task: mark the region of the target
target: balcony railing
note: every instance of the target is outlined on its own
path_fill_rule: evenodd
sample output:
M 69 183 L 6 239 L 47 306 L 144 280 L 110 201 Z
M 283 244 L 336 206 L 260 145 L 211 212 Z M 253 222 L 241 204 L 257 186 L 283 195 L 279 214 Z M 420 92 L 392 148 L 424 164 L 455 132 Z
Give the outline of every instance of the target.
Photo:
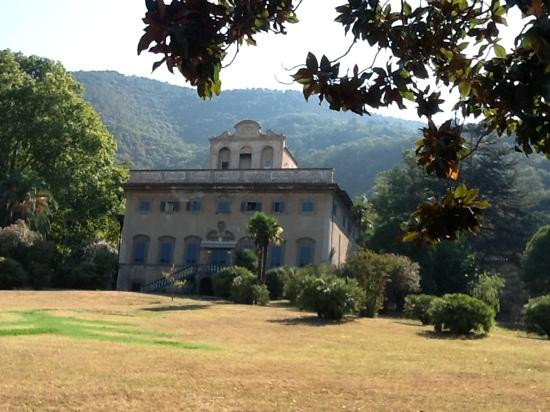
M 131 185 L 136 184 L 204 184 L 231 183 L 235 184 L 258 183 L 285 183 L 330 184 L 334 183 L 334 170 L 326 168 L 319 168 L 315 169 L 248 169 L 224 170 L 204 169 L 182 170 L 135 170 L 131 171 L 130 178 L 127 184 Z

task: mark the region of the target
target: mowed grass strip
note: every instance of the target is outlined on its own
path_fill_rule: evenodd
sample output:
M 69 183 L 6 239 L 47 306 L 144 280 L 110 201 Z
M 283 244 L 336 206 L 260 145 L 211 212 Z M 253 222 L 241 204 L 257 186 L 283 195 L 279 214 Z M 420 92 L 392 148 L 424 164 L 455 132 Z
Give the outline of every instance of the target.
M 65 318 L 86 316 L 95 321 L 130 322 L 139 331 L 171 334 L 170 341 L 199 342 L 222 349 L 220 351 L 180 350 L 169 345 L 129 345 L 122 342 L 70 338 L 53 334 L 0 337 L 0 363 L 2 370 L 0 409 L 164 410 L 262 411 L 403 410 L 550 410 L 550 344 L 545 340 L 498 328 L 486 339 L 439 339 L 428 333 L 430 329 L 411 321 L 396 319 L 352 319 L 338 323 L 321 322 L 311 315 L 277 303 L 267 307 L 254 307 L 215 302 L 116 292 L 0 292 L 0 312 L 54 309 L 45 313 Z

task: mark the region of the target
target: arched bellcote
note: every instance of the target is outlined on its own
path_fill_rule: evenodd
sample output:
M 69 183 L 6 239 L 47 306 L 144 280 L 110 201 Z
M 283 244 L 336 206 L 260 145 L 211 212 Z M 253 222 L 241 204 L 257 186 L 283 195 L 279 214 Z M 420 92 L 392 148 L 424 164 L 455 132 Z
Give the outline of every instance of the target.
M 250 120 L 244 120 L 234 125 L 235 131 L 234 136 L 241 137 L 260 137 L 260 132 L 261 126 L 256 121 Z

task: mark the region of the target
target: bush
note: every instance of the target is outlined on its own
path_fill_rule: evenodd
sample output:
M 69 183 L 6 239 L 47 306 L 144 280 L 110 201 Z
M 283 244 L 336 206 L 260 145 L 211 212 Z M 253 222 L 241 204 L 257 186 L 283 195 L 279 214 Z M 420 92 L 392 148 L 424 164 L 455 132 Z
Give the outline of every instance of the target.
M 360 316 L 375 317 L 384 304 L 384 295 L 387 283 L 394 265 L 392 259 L 386 255 L 381 255 L 365 249 L 358 251 L 348 258 L 344 270 L 347 275 L 356 279 L 361 287 L 364 291 L 364 306 L 360 312 Z
M 429 316 L 433 322 L 435 331 L 439 333 L 447 329 L 452 335 L 465 335 L 476 332 L 483 332 L 488 333 L 493 326 L 495 314 L 493 309 L 488 305 L 478 299 L 465 294 L 448 294 L 433 301 L 428 312 Z
M 236 266 L 231 266 L 220 272 L 214 277 L 213 285 L 214 295 L 228 300 L 231 296 L 231 286 L 234 279 L 238 276 L 254 276 L 247 268 Z
M 258 260 L 257 255 L 255 251 L 251 249 L 238 249 L 235 251 L 234 266 L 244 267 L 253 273 L 257 273 L 258 267 Z
M 432 323 L 428 312 L 431 304 L 437 297 L 432 295 L 421 294 L 417 295 L 409 295 L 405 297 L 404 314 L 410 318 L 419 320 L 425 325 Z
M 0 256 L 10 257 L 16 259 L 20 259 L 24 257 L 19 254 L 24 251 L 40 238 L 39 234 L 32 231 L 24 221 L 18 220 L 17 222 L 9 226 L 0 229 Z
M 495 313 L 500 312 L 500 297 L 505 285 L 504 280 L 498 275 L 492 275 L 488 273 L 483 273 L 476 279 L 470 287 L 470 295 L 479 299 L 492 307 Z
M 549 340 L 550 338 L 550 295 L 545 295 L 530 299 L 524 308 L 525 324 L 528 331 L 537 333 L 541 335 L 546 335 Z
M 386 258 L 389 271 L 389 279 L 387 284 L 385 293 L 387 299 L 386 304 L 386 308 L 399 311 L 403 310 L 406 295 L 420 291 L 420 268 L 419 264 L 413 261 L 408 257 L 395 254 L 381 255 Z
M 53 242 L 42 240 L 41 239 L 34 242 L 26 251 L 27 268 L 30 280 L 30 285 L 35 289 L 42 289 L 51 285 L 55 272 L 55 260 L 57 256 L 56 247 Z
M 244 273 L 234 278 L 231 287 L 231 300 L 236 303 L 245 304 L 257 304 L 264 305 L 269 302 L 269 293 L 265 285 L 260 284 L 256 276 L 249 273 L 247 274 Z
M 20 263 L 15 260 L 10 258 L 0 257 L 0 289 L 10 289 L 23 287 L 28 284 L 28 277 L 27 273 L 24 269 Z
M 523 275 L 523 279 L 531 296 L 537 296 L 550 293 L 550 224 L 540 228 L 529 241 L 524 252 L 522 261 Z
M 271 300 L 280 300 L 283 296 L 283 291 L 287 274 L 287 269 L 280 267 L 282 268 L 274 268 L 267 271 L 266 276 L 266 285 L 269 292 L 269 296 Z
M 286 277 L 283 289 L 283 298 L 288 299 L 291 303 L 295 304 L 297 300 L 298 296 L 300 292 L 303 288 L 303 283 L 305 276 L 305 271 L 294 267 L 286 268 Z
M 334 275 L 326 275 L 319 277 L 315 277 L 310 275 L 305 277 L 302 283 L 303 289 L 298 296 L 298 304 L 301 309 L 316 312 L 319 318 L 339 320 L 347 313 L 356 313 L 362 305 L 363 291 L 359 287 L 355 279 L 348 279 L 340 278 Z

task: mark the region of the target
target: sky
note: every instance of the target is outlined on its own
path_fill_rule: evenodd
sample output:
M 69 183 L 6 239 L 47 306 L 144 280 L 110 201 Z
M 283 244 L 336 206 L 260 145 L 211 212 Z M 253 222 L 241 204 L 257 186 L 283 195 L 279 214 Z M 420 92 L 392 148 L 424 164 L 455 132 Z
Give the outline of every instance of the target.
M 179 73 L 171 74 L 163 65 L 151 74 L 152 63 L 159 57 L 145 52 L 137 56 L 137 44 L 144 26 L 141 20 L 145 12 L 145 1 L 138 0 L 0 0 L 0 49 L 10 49 L 28 55 L 34 54 L 59 61 L 70 71 L 85 70 L 113 70 L 125 74 L 151 78 L 182 86 L 188 85 Z M 312 51 L 319 57 L 325 53 L 331 60 L 343 54 L 352 42 L 351 36 L 345 37 L 343 27 L 333 21 L 335 16 L 334 7 L 343 4 L 345 0 L 304 0 L 298 12 L 300 24 L 288 25 L 287 36 L 269 34 L 256 36 L 258 47 L 243 47 L 233 64 L 221 72 L 222 90 L 241 88 L 301 89 L 300 85 L 290 84 L 288 69 L 304 62 L 308 51 Z M 359 45 L 342 62 L 342 66 L 357 61 L 370 63 L 374 52 L 366 46 Z M 377 111 L 382 114 L 417 120 L 416 112 L 412 106 L 409 110 L 399 111 L 396 107 Z M 510 45 L 515 31 L 513 27 L 505 33 L 504 45 Z M 233 57 L 230 52 L 228 60 Z

